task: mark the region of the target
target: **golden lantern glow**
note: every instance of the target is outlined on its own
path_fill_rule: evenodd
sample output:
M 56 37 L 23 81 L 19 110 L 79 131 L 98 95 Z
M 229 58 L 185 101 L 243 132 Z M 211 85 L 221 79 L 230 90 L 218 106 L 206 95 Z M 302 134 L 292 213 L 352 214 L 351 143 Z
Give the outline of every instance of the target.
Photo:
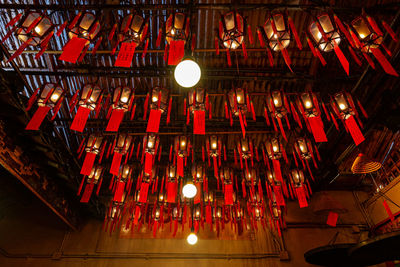
M 114 149 L 114 153 L 115 152 L 119 153 L 123 155 L 127 153 L 133 140 L 133 138 L 132 136 L 125 133 L 119 133 L 117 139 Z
M 292 180 L 292 181 L 296 188 L 297 187 L 301 187 L 305 180 L 303 171 L 298 169 L 293 169 L 290 173 Z
M 113 105 L 113 109 L 117 109 L 128 110 L 130 106 L 132 101 L 134 100 L 134 94 L 135 96 L 134 89 L 126 86 L 124 87 L 118 87 L 114 90 L 113 95 L 112 101 Z
M 86 143 L 85 150 L 87 152 L 88 152 L 96 154 L 99 154 L 100 150 L 103 140 L 103 136 L 99 134 L 90 134 Z
M 341 38 L 335 23 L 334 21 L 328 13 L 324 13 L 316 18 L 316 20 L 312 22 L 309 27 L 309 31 L 318 49 L 324 52 L 331 52 L 334 48 L 335 42 L 338 46 L 341 41 Z M 326 38 L 325 40 L 324 35 Z
M 84 12 L 79 18 L 73 27 L 69 30 L 68 34 L 70 39 L 76 37 L 88 40 L 87 44 L 88 43 L 95 38 L 100 31 L 101 27 L 97 17 L 92 13 L 88 12 Z
M 188 39 L 190 32 L 190 20 L 188 16 L 184 13 L 176 12 L 177 13 L 173 12 L 169 16 L 166 23 L 166 39 L 169 45 L 172 39 L 173 40 L 182 40 L 186 41 Z
M 46 36 L 50 34 L 54 28 L 54 26 L 50 19 L 43 13 L 35 11 L 30 11 L 22 18 L 17 28 L 16 32 L 17 38 L 23 42 L 30 40 L 29 44 L 35 46 L 40 45 L 44 41 Z
M 219 37 L 222 43 L 225 48 L 234 50 L 241 46 L 244 40 L 245 21 L 243 17 L 238 13 L 234 11 L 230 11 L 222 15 L 220 22 L 219 31 Z

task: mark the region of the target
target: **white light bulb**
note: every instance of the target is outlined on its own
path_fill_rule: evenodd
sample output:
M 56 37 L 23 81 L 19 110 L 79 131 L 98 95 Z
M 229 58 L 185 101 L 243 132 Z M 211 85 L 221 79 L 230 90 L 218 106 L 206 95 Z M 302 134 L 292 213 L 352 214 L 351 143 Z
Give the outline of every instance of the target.
M 340 105 L 339 103 L 339 107 L 342 111 L 343 110 L 345 109 L 345 105 L 341 103 Z
M 276 34 L 274 34 L 274 38 L 278 38 L 278 35 Z
M 197 190 L 196 186 L 192 183 L 190 183 L 186 184 L 182 189 L 182 192 L 184 196 L 184 197 L 188 198 L 192 198 L 196 196 L 197 192 Z
M 194 233 L 192 233 L 187 236 L 187 240 L 188 244 L 193 245 L 195 245 L 197 243 L 198 239 L 197 235 Z
M 360 38 L 363 39 L 365 38 L 365 35 L 363 34 L 359 34 Z
M 240 102 L 241 98 L 240 96 L 237 96 L 237 101 Z
M 273 151 L 276 152 L 277 152 L 278 149 L 277 146 L 273 146 Z
M 41 30 L 42 29 L 38 26 L 35 27 L 35 32 L 39 34 L 40 34 Z
M 217 144 L 215 143 L 213 143 L 212 146 L 213 149 L 216 149 L 217 148 Z
M 319 32 L 317 33 L 318 39 L 321 39 L 322 38 L 322 34 Z
M 277 105 L 278 105 L 278 100 L 276 99 L 274 99 L 274 104 Z
M 171 35 L 174 35 L 175 33 L 174 29 L 171 30 Z
M 158 98 L 155 96 L 152 97 L 152 102 L 157 102 Z
M 201 174 L 199 173 L 197 173 L 197 178 L 200 178 L 201 176 Z
M 121 97 L 121 102 L 126 103 L 128 101 L 128 97 L 124 96 L 125 97 Z
M 201 70 L 199 66 L 195 61 L 188 59 L 181 61 L 176 67 L 174 72 L 174 76 L 176 81 L 179 85 L 183 87 L 188 88 L 195 86 L 199 81 L 201 76 Z
M 149 148 L 153 147 L 153 142 L 151 141 L 148 142 L 148 147 L 151 147 Z
M 312 107 L 311 106 L 311 102 L 310 101 L 306 101 L 305 103 L 305 107 L 308 108 Z
M 232 49 L 235 49 L 239 46 L 235 43 L 237 42 L 233 42 L 231 46 Z
M 58 94 L 52 94 L 51 99 L 54 103 L 55 102 L 58 100 L 59 96 Z
M 185 146 L 185 141 L 182 141 L 181 144 L 181 146 Z

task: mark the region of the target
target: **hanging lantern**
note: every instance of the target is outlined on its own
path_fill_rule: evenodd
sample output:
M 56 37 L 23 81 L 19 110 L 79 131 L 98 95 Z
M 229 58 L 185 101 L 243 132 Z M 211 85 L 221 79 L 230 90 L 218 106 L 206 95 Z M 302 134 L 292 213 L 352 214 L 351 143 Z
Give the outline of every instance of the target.
M 206 223 L 209 224 L 211 229 L 212 229 L 213 219 L 212 220 L 213 215 L 212 208 L 213 210 L 214 196 L 214 195 L 212 191 L 204 191 L 203 194 L 203 200 L 205 204 L 205 215 Z
M 184 175 L 184 167 L 186 166 L 187 162 L 187 157 L 189 156 L 190 152 L 191 145 L 189 140 L 187 136 L 176 136 L 174 140 L 174 149 L 176 157 L 177 166 L 177 170 L 178 176 L 183 177 Z
M 114 142 L 112 148 L 113 156 L 112 165 L 111 163 L 110 173 L 114 175 L 118 176 L 122 159 L 122 158 L 125 154 L 125 162 L 126 162 L 132 152 L 131 145 L 133 146 L 132 141 L 133 141 L 133 137 L 132 136 L 125 133 L 120 133 L 114 138 Z
M 313 92 L 309 91 L 300 94 L 297 100 L 297 105 L 306 123 L 307 127 L 313 135 L 316 142 L 327 142 L 327 138 L 324 130 L 324 126 L 321 117 L 321 112 L 317 97 Z M 293 105 L 292 108 L 293 114 L 300 127 L 301 123 L 296 111 L 295 111 Z M 324 110 L 326 110 L 324 103 L 322 103 Z M 330 114 L 326 113 L 327 117 L 329 121 L 329 115 Z
M 99 160 L 99 164 L 101 164 L 102 159 L 105 149 L 107 142 L 106 142 L 101 134 L 92 134 L 86 139 L 85 137 L 82 141 L 79 147 L 78 152 L 79 156 L 78 157 L 79 159 L 84 151 L 86 152 L 86 153 L 84 161 L 81 169 L 80 174 L 88 176 L 91 174 L 93 167 L 95 161 L 96 155 L 100 154 Z
M 313 180 L 314 180 L 308 161 L 308 160 L 312 159 L 315 168 L 318 168 L 315 158 L 314 153 L 316 153 L 318 160 L 321 160 L 317 149 L 312 143 L 311 140 L 304 138 L 301 137 L 296 139 L 294 145 L 293 157 L 294 157 L 296 165 L 298 168 L 297 161 L 294 151 L 297 155 L 302 163 L 303 167 L 304 170 L 305 168 L 305 163 L 306 165 L 308 170 Z
M 171 236 L 175 237 L 177 232 L 178 226 L 178 222 L 181 222 L 183 225 L 183 217 L 184 211 L 183 207 L 181 207 L 177 206 L 172 209 L 172 219 L 174 223 L 174 226 L 173 235 Z
M 70 113 L 74 109 L 76 105 L 78 105 L 78 109 L 76 113 L 73 121 L 71 125 L 70 129 L 75 131 L 82 132 L 83 131 L 90 113 L 91 111 L 95 110 L 96 114 L 95 113 L 95 118 L 97 118 L 101 107 L 101 103 L 103 98 L 103 90 L 96 84 L 86 84 L 81 91 L 79 90 L 76 91 L 70 102 Z M 79 94 L 79 99 L 77 99 Z
M 226 118 L 229 118 L 231 126 L 233 125 L 233 116 L 238 117 L 240 122 L 243 137 L 245 137 L 245 127 L 247 127 L 247 123 L 246 116 L 247 113 L 251 113 L 254 121 L 256 120 L 253 103 L 250 99 L 247 90 L 242 88 L 235 88 L 230 90 L 226 98 L 229 103 L 225 102 L 225 112 Z
M 362 127 L 362 123 L 359 117 L 358 112 L 352 98 L 350 94 L 346 92 L 340 92 L 331 97 L 331 106 L 333 110 L 336 115 L 343 123 L 346 129 L 351 135 L 356 145 L 358 145 L 365 140 L 365 139 L 358 125 L 359 123 Z M 366 113 L 358 100 L 358 104 L 364 116 L 367 117 Z M 358 122 L 357 125 L 356 118 Z
M 274 193 L 272 193 L 272 198 L 270 202 L 269 200 L 269 205 L 271 216 L 273 221 L 274 227 L 278 232 L 279 236 L 281 236 L 281 227 L 283 227 L 283 220 L 282 211 L 280 206 L 276 201 Z M 272 224 L 271 227 L 272 229 Z
M 197 190 L 197 193 L 194 198 L 194 204 L 197 204 L 201 202 L 201 198 L 202 194 L 201 195 L 202 189 L 202 184 L 203 186 L 203 192 L 209 192 L 208 189 L 208 179 L 206 175 L 206 169 L 204 163 L 199 163 L 197 162 L 192 164 L 192 169 L 191 173 L 192 175 L 192 179 Z
M 268 55 L 269 61 L 271 68 L 273 65 L 273 58 L 271 50 L 274 51 L 281 51 L 283 57 L 288 68 L 293 72 L 291 68 L 291 61 L 287 49 L 292 39 L 292 34 L 296 41 L 297 45 L 300 50 L 302 49 L 302 45 L 297 32 L 294 26 L 293 19 L 285 13 L 278 13 L 269 15 L 266 21 L 262 27 L 258 27 L 257 31 L 260 43 L 263 48 L 266 42 L 266 48 Z
M 237 151 L 239 155 L 239 158 L 241 169 L 243 169 L 243 159 L 245 163 L 245 169 L 247 175 L 249 170 L 248 164 L 248 160 L 250 159 L 252 168 L 254 165 L 254 148 L 252 139 L 248 137 L 244 138 L 239 138 L 237 142 Z M 236 150 L 234 153 L 236 154 Z M 235 159 L 235 163 L 236 165 L 236 161 Z
M 334 50 L 336 55 L 345 71 L 349 76 L 349 63 L 339 46 L 340 43 L 343 38 L 340 34 L 342 30 L 344 34 L 348 34 L 343 25 L 340 28 L 340 32 L 338 26 L 343 24 L 339 20 L 336 15 L 331 15 L 327 13 L 323 13 L 314 19 L 310 25 L 308 30 L 311 37 L 311 41 L 307 36 L 307 41 L 311 50 L 313 53 L 313 55 L 318 57 L 323 65 L 326 65 L 326 62 L 319 51 L 325 52 L 329 52 Z
M 160 227 L 163 223 L 163 206 L 158 206 L 155 202 L 151 216 L 152 214 L 151 219 L 153 226 L 153 238 L 157 237 L 156 236 L 156 234 Z
M 9 22 L 7 23 L 6 27 L 12 27 L 3 38 L 0 43 L 2 43 L 10 37 L 14 33 L 19 40 L 23 43 L 13 55 L 9 58 L 7 62 L 11 61 L 20 55 L 25 49 L 28 45 L 40 47 L 40 50 L 35 57 L 36 60 L 43 54 L 46 49 L 49 42 L 54 33 L 54 26 L 52 22 L 48 16 L 41 12 L 35 11 L 28 11 L 23 17 L 21 12 Z M 18 25 L 14 25 L 18 22 L 19 21 Z
M 145 120 L 147 116 L 147 112 L 148 106 L 150 109 L 150 113 L 147 126 L 146 132 L 151 132 L 158 133 L 159 129 L 161 116 L 163 113 L 167 113 L 167 125 L 170 121 L 170 113 L 171 109 L 172 99 L 169 94 L 169 90 L 159 87 L 154 87 L 148 95 L 147 95 L 144 106 L 144 115 L 143 119 Z
M 283 191 L 285 182 L 283 180 L 279 180 L 276 175 L 274 170 L 267 170 L 266 173 L 267 180 L 266 183 L 267 192 L 270 198 L 270 193 L 272 192 L 275 198 L 275 199 L 280 206 L 285 206 L 285 201 Z
M 129 195 L 130 193 L 131 188 L 132 184 L 132 173 L 133 169 L 132 166 L 131 166 L 127 164 L 123 164 L 119 169 L 119 173 L 115 180 L 113 179 L 110 185 L 114 194 L 113 201 L 121 202 L 119 201 L 121 201 L 124 194 Z
M 281 185 L 281 181 L 279 181 L 276 177 L 274 170 L 266 170 L 266 174 L 267 180 L 270 185 Z
M 167 181 L 166 182 L 167 196 L 167 200 L 165 200 L 169 203 L 175 203 L 176 201 L 178 190 L 178 181 L 179 177 L 177 172 L 177 168 L 173 165 L 169 164 L 167 167 L 166 172 Z
M 283 157 L 286 163 L 288 163 L 286 152 L 279 138 L 275 137 L 268 139 L 264 144 L 264 147 L 268 157 L 272 162 L 273 164 L 273 169 L 277 179 L 282 183 L 283 183 L 283 176 L 282 176 L 280 160 Z M 267 158 L 265 156 L 265 162 L 268 163 L 268 169 L 269 167 L 269 163 Z
M 277 120 L 281 134 L 287 142 L 287 139 L 284 128 L 283 129 L 282 119 L 285 118 L 288 129 L 290 130 L 290 124 L 287 115 L 290 111 L 289 105 L 286 94 L 281 90 L 272 90 L 267 96 L 264 111 L 267 124 L 270 125 L 269 118 L 267 117 L 271 116 L 272 121 L 274 129 L 277 133 L 277 125 L 276 127 L 275 119 Z M 271 115 L 268 115 L 268 111 L 269 113 Z
M 88 203 L 89 201 L 95 185 L 99 185 L 97 186 L 96 195 L 98 196 L 101 186 L 103 177 L 104 169 L 101 165 L 95 165 L 92 169 L 90 173 L 91 174 L 86 177 L 85 175 L 83 178 L 77 195 L 79 196 L 81 192 L 83 185 L 83 184 L 86 180 L 86 185 L 82 196 L 80 202 L 83 203 Z
M 123 18 L 119 28 L 116 23 L 107 39 L 111 40 L 117 30 L 117 41 L 114 47 L 113 52 L 114 52 L 120 43 L 120 49 L 116 60 L 114 66 L 119 67 L 125 67 L 129 68 L 131 65 L 133 57 L 136 47 L 137 47 L 143 44 L 148 36 L 148 21 L 142 16 L 136 13 L 127 15 Z M 148 45 L 148 41 L 146 41 L 142 58 L 144 57 L 147 50 Z
M 150 184 L 153 182 L 152 194 L 153 192 L 154 194 L 156 184 L 158 184 L 158 177 L 156 180 L 157 170 L 156 166 L 153 166 L 150 174 L 143 170 L 142 171 L 138 178 L 137 187 L 137 192 L 138 200 L 136 200 L 140 203 L 146 203 L 147 201 Z M 160 195 L 162 190 L 161 188 L 160 193 Z
M 123 119 L 125 112 L 130 111 L 131 113 L 130 120 L 132 120 L 134 116 L 136 105 L 133 105 L 135 94 L 134 89 L 126 86 L 124 87 L 118 87 L 114 90 L 112 99 L 112 103 L 108 111 L 107 118 L 109 118 L 108 125 L 107 123 L 106 131 L 118 131 L 120 125 Z
M 221 180 L 223 188 L 224 196 L 224 204 L 227 205 L 233 205 L 234 201 L 233 197 L 234 193 L 233 186 L 233 169 L 229 167 L 225 166 L 220 168 L 219 173 L 219 179 Z
M 188 92 L 188 107 L 186 107 L 186 99 L 184 99 L 184 113 L 187 117 L 187 125 L 190 121 L 190 114 L 193 114 L 193 134 L 205 135 L 205 123 L 206 109 L 209 113 L 210 120 L 211 118 L 211 105 L 208 100 L 208 95 L 205 89 L 197 88 L 192 90 Z
M 75 63 L 82 60 L 88 49 L 90 43 L 94 42 L 101 28 L 99 18 L 92 13 L 88 12 L 79 12 L 72 21 L 67 28 L 69 40 L 63 48 L 63 53 L 60 55 L 59 60 L 63 60 L 68 62 Z
M 121 220 L 125 213 L 125 208 L 126 194 L 125 192 L 122 196 L 121 201 L 111 201 L 108 209 L 105 215 L 105 218 L 103 223 L 103 227 L 107 233 L 109 229 L 111 234 L 115 229 L 120 226 L 120 224 Z
M 228 65 L 230 66 L 232 65 L 231 61 L 230 52 L 231 50 L 235 50 L 241 46 L 244 54 L 244 58 L 247 59 L 247 53 L 245 44 L 244 39 L 246 33 L 245 29 L 247 24 L 245 19 L 238 12 L 234 11 L 230 11 L 221 16 L 219 23 L 218 37 L 215 43 L 217 54 L 219 54 L 219 44 L 220 42 L 226 51 L 227 55 Z M 249 33 L 249 39 L 252 44 L 252 40 L 251 33 Z M 250 27 L 247 28 L 250 30 Z
M 258 169 L 254 168 L 250 168 L 248 171 L 243 173 L 242 189 L 243 193 L 243 197 L 245 198 L 246 194 L 246 189 L 245 184 L 249 187 L 250 193 L 250 199 L 252 199 L 256 192 L 255 187 L 258 183 L 260 187 L 261 185 L 259 178 L 259 174 Z M 258 189 L 261 190 L 260 194 L 261 193 L 262 194 L 262 189 L 260 188 Z
M 308 206 L 305 189 L 305 184 L 304 186 L 305 179 L 303 171 L 302 171 L 298 169 L 292 169 L 290 173 L 291 180 L 294 186 L 296 195 L 298 199 L 300 208 L 306 207 Z
M 143 152 L 145 155 L 145 159 L 144 172 L 149 175 L 152 175 L 153 166 L 157 153 L 159 146 L 160 141 L 159 136 L 152 134 L 147 134 L 143 139 Z
M 374 18 L 364 14 L 363 14 L 351 22 L 351 27 L 350 32 L 353 42 L 354 40 L 353 47 L 361 51 L 366 60 L 367 60 L 373 69 L 375 69 L 375 65 L 367 53 L 372 53 L 378 61 L 386 73 L 395 76 L 399 76 L 397 72 L 383 54 L 379 48 L 383 48 L 389 56 L 391 56 L 391 52 L 385 45 L 383 42 L 384 35 Z M 382 24 L 393 40 L 397 42 L 397 37 L 395 33 L 386 22 L 382 21 Z
M 52 110 L 53 114 L 50 121 L 54 120 L 58 112 L 61 107 L 65 94 L 65 90 L 57 83 L 47 83 L 38 88 L 37 88 L 30 98 L 27 105 L 26 112 L 30 110 L 36 101 L 38 108 L 27 125 L 25 129 L 28 130 L 38 130 L 41 124 L 49 111 Z
M 211 135 L 206 138 L 206 147 L 209 167 L 211 167 L 211 163 L 210 158 L 212 158 L 213 159 L 214 175 L 217 179 L 218 175 L 218 167 L 221 166 L 222 142 L 221 137 L 220 137 L 216 135 Z M 224 152 L 225 159 L 226 161 L 226 157 Z M 203 155 L 203 159 L 204 161 L 204 157 Z

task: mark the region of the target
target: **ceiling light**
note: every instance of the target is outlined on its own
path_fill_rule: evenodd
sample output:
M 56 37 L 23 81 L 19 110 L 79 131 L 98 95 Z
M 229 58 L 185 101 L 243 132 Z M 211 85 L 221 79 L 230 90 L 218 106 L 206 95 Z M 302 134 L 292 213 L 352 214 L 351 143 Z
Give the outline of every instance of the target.
M 185 59 L 179 63 L 176 67 L 174 72 L 174 76 L 176 81 L 179 85 L 183 87 L 188 88 L 195 86 L 199 81 L 201 76 L 201 70 L 198 64 L 194 61 L 190 59 Z
M 187 240 L 188 244 L 193 245 L 195 245 L 197 243 L 198 239 L 198 238 L 196 234 L 192 232 L 193 233 L 191 233 L 187 236 Z
M 192 182 L 188 182 L 182 189 L 182 194 L 183 192 L 184 197 L 188 198 L 192 198 L 196 196 L 197 192 L 197 188 L 196 187 Z

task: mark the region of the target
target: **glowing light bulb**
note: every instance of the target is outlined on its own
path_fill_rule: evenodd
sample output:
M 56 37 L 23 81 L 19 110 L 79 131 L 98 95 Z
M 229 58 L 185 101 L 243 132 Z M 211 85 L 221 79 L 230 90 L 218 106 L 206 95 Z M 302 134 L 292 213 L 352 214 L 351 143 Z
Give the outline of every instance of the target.
M 40 34 L 41 30 L 42 29 L 38 26 L 35 27 L 35 32 L 39 34 Z
M 182 188 L 182 192 L 184 196 L 184 197 L 188 198 L 192 198 L 196 196 L 197 192 L 197 190 L 196 186 L 192 183 L 188 183 Z
M 84 37 L 85 36 L 88 36 L 88 32 L 86 31 L 82 33 Z
M 360 33 L 359 35 L 361 39 L 364 39 L 366 36 L 364 34 Z
M 213 149 L 216 149 L 217 148 L 217 144 L 215 143 L 213 143 L 212 146 Z
M 340 105 L 339 103 L 339 107 L 342 111 L 343 110 L 347 107 L 345 105 L 341 103 Z
M 158 97 L 157 96 L 153 96 L 152 98 L 152 102 L 157 102 L 158 101 Z
M 300 149 L 303 153 L 304 151 L 304 146 L 302 145 L 300 145 Z
M 245 146 L 242 146 L 242 151 L 246 151 L 246 150 Z
M 322 37 L 322 35 L 319 31 L 317 34 L 318 39 L 321 39 Z
M 201 176 L 201 174 L 199 173 L 197 173 L 197 178 L 200 178 Z
M 274 34 L 274 38 L 278 38 L 278 35 L 276 34 Z
M 277 146 L 273 146 L 273 151 L 275 152 L 279 151 L 278 150 Z
M 201 70 L 198 64 L 194 61 L 190 59 L 188 59 L 181 61 L 176 67 L 174 72 L 174 76 L 176 81 L 179 85 L 183 87 L 188 88 L 195 86 L 199 81 L 201 77 Z
M 55 102 L 58 100 L 59 96 L 56 92 L 55 94 L 52 94 L 51 99 L 54 103 Z
M 170 172 L 170 177 L 174 177 L 173 172 Z
M 138 37 L 139 36 L 138 33 L 134 32 L 133 36 L 134 34 L 134 37 Z
M 148 142 L 148 147 L 151 147 L 149 148 L 153 147 L 153 142 L 151 141 Z
M 195 245 L 197 243 L 198 239 L 197 235 L 194 233 L 192 233 L 187 236 L 187 240 L 188 244 L 193 245 Z
M 312 107 L 311 106 L 311 102 L 310 101 L 306 101 L 305 103 L 305 107 L 308 108 Z
M 121 102 L 126 103 L 128 101 L 128 97 L 124 96 L 125 97 L 121 97 Z
M 241 96 L 237 96 L 237 101 L 240 102 L 241 100 Z
M 277 105 L 279 104 L 277 103 L 279 103 L 277 99 L 274 99 L 274 104 Z
M 185 144 L 185 141 L 182 141 L 181 144 L 181 146 L 185 146 L 186 142 Z
M 235 49 L 239 46 L 235 43 L 237 42 L 233 42 L 231 46 L 232 49 Z
M 175 30 L 173 28 L 171 31 L 171 35 L 175 35 Z

